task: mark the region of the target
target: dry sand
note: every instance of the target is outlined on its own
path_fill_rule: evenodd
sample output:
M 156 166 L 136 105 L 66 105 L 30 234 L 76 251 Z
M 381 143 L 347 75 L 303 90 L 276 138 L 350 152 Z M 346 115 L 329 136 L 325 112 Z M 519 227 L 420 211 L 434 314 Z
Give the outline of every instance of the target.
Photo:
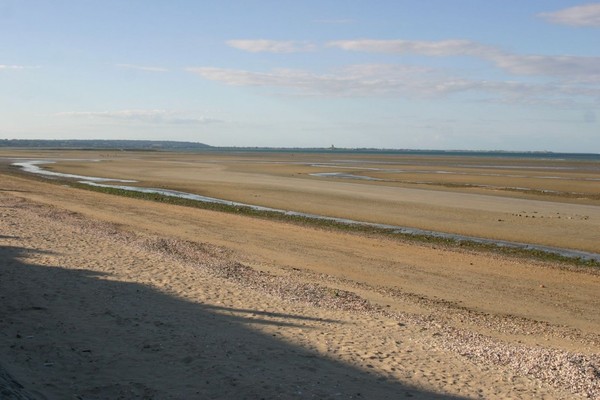
M 596 270 L 583 270 L 477 252 L 406 243 L 377 236 L 337 232 L 229 214 L 123 198 L 0 174 L 0 394 L 7 398 L 92 399 L 119 398 L 249 398 L 494 398 L 537 399 L 600 398 L 600 275 Z

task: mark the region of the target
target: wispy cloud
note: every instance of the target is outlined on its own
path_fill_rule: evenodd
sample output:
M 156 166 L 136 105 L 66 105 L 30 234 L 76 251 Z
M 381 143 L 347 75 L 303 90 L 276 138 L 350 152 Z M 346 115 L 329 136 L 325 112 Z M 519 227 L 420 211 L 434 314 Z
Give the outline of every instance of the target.
M 159 110 L 119 110 L 117 111 L 94 111 L 62 112 L 54 115 L 61 117 L 74 117 L 104 120 L 153 124 L 201 124 L 218 123 L 223 121 L 218 119 L 201 116 L 189 116 L 184 113 L 179 111 Z
M 503 54 L 502 53 L 490 58 L 497 66 L 511 73 L 519 75 L 540 75 L 560 77 L 571 81 L 582 82 L 600 82 L 600 57 L 557 56 Z
M 456 56 L 461 55 L 476 56 L 484 54 L 494 49 L 468 40 L 419 41 L 407 40 L 385 40 L 361 39 L 359 40 L 345 40 L 331 41 L 326 44 L 329 47 L 335 47 L 351 51 L 373 52 L 398 54 L 409 53 L 420 54 L 430 56 Z
M 510 73 L 518 75 L 532 75 L 557 76 L 580 82 L 600 82 L 600 57 L 555 56 L 551 55 L 522 55 L 510 53 L 496 47 L 465 40 L 421 41 L 399 40 L 376 40 L 364 39 L 362 40 L 353 40 L 331 41 L 326 44 L 330 47 L 335 47 L 351 51 L 374 52 L 397 54 L 405 54 L 409 53 L 435 57 L 462 56 L 474 57 L 485 60 Z
M 17 70 L 32 69 L 39 68 L 38 66 L 34 66 L 16 65 L 12 65 L 0 64 L 0 70 Z
M 306 96 L 351 97 L 384 96 L 412 98 L 435 98 L 465 94 L 470 98 L 489 102 L 561 105 L 578 103 L 597 104 L 600 98 L 600 57 L 587 57 L 560 55 L 522 55 L 509 52 L 498 47 L 467 40 L 458 39 L 435 41 L 354 39 L 325 42 L 325 47 L 354 51 L 396 54 L 415 54 L 431 57 L 470 57 L 483 60 L 516 77 L 515 79 L 486 80 L 463 76 L 455 76 L 441 69 L 394 64 L 383 64 L 353 65 L 323 73 L 319 73 L 298 69 L 277 69 L 262 71 L 208 67 L 187 68 L 186 70 L 207 79 L 233 86 L 247 86 L 285 89 L 282 94 Z M 252 41 L 230 41 L 230 45 L 249 51 L 290 51 L 302 42 Z M 533 81 L 528 76 L 545 78 Z
M 119 68 L 137 70 L 149 72 L 166 72 L 169 70 L 167 69 L 162 67 L 148 66 L 144 66 L 129 64 L 116 64 L 115 66 Z
M 188 71 L 199 75 L 207 79 L 234 86 L 244 86 L 284 88 L 290 90 L 292 94 L 306 96 L 354 97 L 387 96 L 413 98 L 439 98 L 464 93 L 476 94 L 486 101 L 495 102 L 514 102 L 556 104 L 572 101 L 573 98 L 586 99 L 600 97 L 600 88 L 591 86 L 558 84 L 540 84 L 511 81 L 490 81 L 469 79 L 447 75 L 436 69 L 398 65 L 355 65 L 333 71 L 328 74 L 317 74 L 302 70 L 278 69 L 267 72 L 255 72 L 243 70 L 203 67 L 199 68 L 187 68 Z
M 581 5 L 560 10 L 553 12 L 546 12 L 537 15 L 550 22 L 565 25 L 582 27 L 585 26 L 600 27 L 600 3 L 591 3 L 589 4 Z
M 282 41 L 258 39 L 256 40 L 245 40 L 242 39 L 238 40 L 230 40 L 226 42 L 228 46 L 249 52 L 256 53 L 263 52 L 287 54 L 287 53 L 306 52 L 315 50 L 316 46 L 310 42 L 300 41 Z
M 292 89 L 296 95 L 358 96 L 384 95 L 401 90 L 401 86 L 404 86 L 415 80 L 407 79 L 401 79 L 401 75 L 407 78 L 411 73 L 411 68 L 390 68 L 386 66 L 373 66 L 354 66 L 328 74 L 317 74 L 302 70 L 286 69 L 277 69 L 267 72 L 255 72 L 244 70 L 205 67 L 197 68 L 187 68 L 188 71 L 199 75 L 206 79 L 221 82 L 228 85 L 237 86 L 274 87 Z M 381 73 L 382 69 L 388 71 Z

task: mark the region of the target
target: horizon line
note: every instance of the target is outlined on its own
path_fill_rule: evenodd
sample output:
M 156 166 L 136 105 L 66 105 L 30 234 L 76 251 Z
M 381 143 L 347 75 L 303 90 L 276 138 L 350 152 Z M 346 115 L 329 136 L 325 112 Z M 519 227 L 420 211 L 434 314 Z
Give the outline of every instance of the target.
M 577 154 L 600 155 L 600 152 L 580 152 L 544 150 L 514 150 L 492 149 L 460 149 L 410 148 L 376 147 L 338 147 L 333 145 L 321 147 L 295 146 L 237 146 L 233 145 L 227 146 L 217 146 L 195 141 L 183 140 L 131 139 L 29 139 L 3 138 L 0 142 L 95 142 L 137 142 L 160 143 L 175 143 L 200 145 L 204 146 L 208 149 L 234 149 L 238 150 L 242 149 L 253 150 L 308 150 L 341 151 L 357 151 L 361 150 L 378 151 L 396 151 L 419 152 L 473 152 L 496 153 L 516 153 L 539 154 Z M 4 146 L 0 145 L 0 148 L 10 146 Z

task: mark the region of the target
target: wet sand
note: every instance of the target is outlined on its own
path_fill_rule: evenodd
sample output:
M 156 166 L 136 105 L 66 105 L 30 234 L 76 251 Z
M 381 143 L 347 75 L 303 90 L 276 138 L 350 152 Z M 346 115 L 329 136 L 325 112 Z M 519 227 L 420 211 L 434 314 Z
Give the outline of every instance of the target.
M 113 189 L 124 192 L 159 195 L 164 197 L 190 200 L 195 203 L 208 205 L 213 204 L 223 205 L 235 208 L 238 213 L 243 210 L 265 213 L 273 217 L 278 216 L 283 216 L 300 218 L 304 222 L 308 221 L 333 223 L 348 228 L 364 228 L 377 230 L 381 233 L 414 237 L 435 238 L 449 240 L 462 245 L 476 243 L 480 245 L 494 246 L 498 249 L 516 249 L 542 252 L 548 255 L 557 255 L 565 258 L 595 262 L 600 262 L 600 253 L 586 252 L 579 250 L 546 246 L 532 243 L 523 243 L 487 238 L 467 236 L 454 233 L 424 230 L 417 228 L 370 222 L 307 213 L 286 209 L 277 209 L 253 204 L 243 203 L 163 188 L 156 188 L 140 186 L 124 185 L 122 183 L 139 183 L 134 180 L 126 180 L 69 174 L 55 171 L 50 171 L 44 167 L 62 161 L 35 161 L 14 162 L 10 165 L 21 168 L 23 172 L 52 179 L 59 179 L 72 181 L 76 180 L 78 184 L 85 184 L 94 188 Z M 320 174 L 311 174 L 311 176 L 324 176 Z M 335 174 L 325 176 L 344 176 Z M 351 175 L 352 179 L 356 179 L 356 175 Z
M 234 215 L 111 196 L 1 174 L 0 264 L 3 320 L 1 366 L 31 394 L 42 393 L 51 398 L 132 398 L 261 398 L 402 398 L 411 395 L 418 398 L 572 398 L 598 395 L 600 277 L 597 272 L 477 252 L 408 243 L 369 235 L 344 233 Z
M 389 224 L 470 236 L 528 243 L 600 253 L 600 163 L 549 160 L 522 160 L 451 158 L 411 158 L 338 154 L 318 155 L 307 154 L 279 155 L 246 153 L 230 155 L 214 154 L 130 153 L 57 152 L 49 154 L 57 157 L 98 159 L 102 162 L 63 161 L 46 167 L 54 171 L 111 178 L 138 180 L 140 186 L 172 189 L 244 203 L 334 217 Z M 373 168 L 391 170 L 440 170 L 467 173 L 472 182 L 484 187 L 462 186 L 465 174 L 434 174 L 440 178 L 433 184 L 418 184 L 419 180 L 394 180 L 394 173 L 388 173 L 384 182 L 313 176 L 312 173 L 344 171 L 363 176 L 384 176 Z M 527 187 L 536 188 L 533 193 L 505 188 Z M 539 176 L 563 177 L 559 179 L 540 179 Z

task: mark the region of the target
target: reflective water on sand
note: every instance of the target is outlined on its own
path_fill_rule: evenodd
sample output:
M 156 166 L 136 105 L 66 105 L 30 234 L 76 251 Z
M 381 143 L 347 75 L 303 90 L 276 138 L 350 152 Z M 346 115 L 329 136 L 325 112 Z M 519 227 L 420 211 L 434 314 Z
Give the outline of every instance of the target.
M 332 172 L 329 172 L 325 173 L 313 173 L 309 174 L 312 176 L 319 177 L 329 177 L 349 179 L 363 180 L 378 181 L 382 181 L 383 179 L 376 178 L 367 176 L 351 174 L 350 173 Z
M 41 168 L 40 165 L 57 163 L 56 161 L 44 160 L 31 160 L 27 161 L 11 163 L 12 165 L 19 166 L 23 171 L 46 176 L 73 179 L 82 179 L 87 181 L 104 182 L 112 182 L 133 183 L 137 181 L 133 180 L 128 180 L 109 178 L 105 178 L 89 176 L 70 174 L 51 171 Z

